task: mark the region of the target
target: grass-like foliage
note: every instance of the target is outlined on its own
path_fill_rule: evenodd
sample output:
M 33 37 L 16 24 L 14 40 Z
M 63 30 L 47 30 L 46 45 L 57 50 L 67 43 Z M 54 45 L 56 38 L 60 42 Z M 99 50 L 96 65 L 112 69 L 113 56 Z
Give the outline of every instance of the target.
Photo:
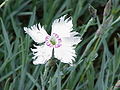
M 120 0 L 108 0 L 110 1 L 104 0 L 0 0 L 0 90 L 115 90 L 119 89 L 115 85 L 120 78 Z M 32 63 L 32 53 L 30 49 L 33 47 L 32 43 L 37 44 L 24 32 L 23 27 L 29 27 L 40 22 L 45 28 L 50 35 L 51 31 L 51 26 L 53 21 L 61 16 L 65 15 L 66 13 L 68 18 L 71 16 L 73 20 L 73 29 L 78 32 L 82 39 L 82 41 L 76 46 L 77 57 L 73 65 L 73 66 L 63 63 L 59 61 L 55 64 L 51 64 L 35 65 Z M 120 83 L 116 84 L 119 85 Z

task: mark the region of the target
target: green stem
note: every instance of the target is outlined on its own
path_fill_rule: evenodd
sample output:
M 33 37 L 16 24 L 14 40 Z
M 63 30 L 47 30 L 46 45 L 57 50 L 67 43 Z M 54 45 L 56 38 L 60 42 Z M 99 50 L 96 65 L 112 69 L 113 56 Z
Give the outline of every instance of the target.
M 91 59 L 90 61 L 89 61 L 87 66 L 80 79 L 80 81 L 82 81 L 85 75 L 85 74 L 89 68 L 92 63 Z M 98 45 L 99 47 L 99 43 L 101 38 L 98 38 L 94 47 L 91 53 L 95 53 L 93 55 L 97 52 L 95 52 L 97 48 Z M 91 58 L 91 55 L 90 56 Z

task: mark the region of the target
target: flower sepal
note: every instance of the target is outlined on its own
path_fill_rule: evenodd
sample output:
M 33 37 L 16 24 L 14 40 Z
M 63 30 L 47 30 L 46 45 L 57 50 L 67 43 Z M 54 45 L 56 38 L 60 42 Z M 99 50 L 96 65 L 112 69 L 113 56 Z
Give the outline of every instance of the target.
M 57 59 L 58 58 L 51 58 L 51 60 L 50 58 L 46 64 L 46 67 L 54 67 L 55 66 L 57 62 L 56 63 Z

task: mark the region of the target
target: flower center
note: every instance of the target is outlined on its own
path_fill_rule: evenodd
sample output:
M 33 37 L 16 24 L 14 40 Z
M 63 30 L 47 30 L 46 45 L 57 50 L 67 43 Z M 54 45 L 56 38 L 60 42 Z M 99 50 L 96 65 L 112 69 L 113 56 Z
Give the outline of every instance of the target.
M 57 43 L 55 38 L 53 37 L 51 37 L 50 42 L 51 44 L 55 45 Z
M 61 43 L 62 41 L 58 34 L 54 33 L 50 36 L 46 36 L 45 41 L 46 45 L 50 47 L 57 48 L 61 46 L 62 44 Z

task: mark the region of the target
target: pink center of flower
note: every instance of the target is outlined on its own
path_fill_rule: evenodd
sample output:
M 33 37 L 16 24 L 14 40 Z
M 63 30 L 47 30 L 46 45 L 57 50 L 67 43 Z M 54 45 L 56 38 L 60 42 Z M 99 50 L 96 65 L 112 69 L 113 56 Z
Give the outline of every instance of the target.
M 46 45 L 50 47 L 57 48 L 61 46 L 62 44 L 61 43 L 62 41 L 58 34 L 54 33 L 50 36 L 46 36 L 45 41 Z

